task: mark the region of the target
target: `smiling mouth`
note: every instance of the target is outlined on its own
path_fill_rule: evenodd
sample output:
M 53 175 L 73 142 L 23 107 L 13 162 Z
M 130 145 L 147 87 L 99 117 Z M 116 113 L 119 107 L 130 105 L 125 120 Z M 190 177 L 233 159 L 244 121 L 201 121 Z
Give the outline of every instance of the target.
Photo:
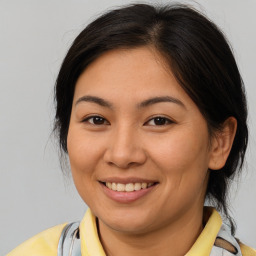
M 113 191 L 122 192 L 132 192 L 141 190 L 146 189 L 153 186 L 157 184 L 157 182 L 153 183 L 144 183 L 146 182 L 138 183 L 129 183 L 125 184 L 112 182 L 102 182 L 102 184 L 106 186 L 108 188 Z

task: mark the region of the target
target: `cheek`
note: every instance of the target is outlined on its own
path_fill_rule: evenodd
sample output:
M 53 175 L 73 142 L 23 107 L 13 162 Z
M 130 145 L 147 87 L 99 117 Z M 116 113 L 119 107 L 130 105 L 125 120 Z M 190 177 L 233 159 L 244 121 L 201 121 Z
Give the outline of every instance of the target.
M 154 162 L 161 170 L 165 181 L 175 188 L 179 187 L 186 188 L 194 186 L 198 186 L 204 182 L 206 174 L 207 174 L 209 158 L 208 137 L 207 129 L 201 129 L 199 134 L 196 129 L 177 129 L 177 131 L 172 131 L 169 136 L 166 136 L 162 138 L 158 138 L 154 141 L 151 141 L 155 146 L 148 147 L 152 149 L 150 153 Z
M 95 174 L 94 173 L 95 166 L 98 162 L 99 148 L 95 143 L 94 139 L 90 136 L 87 136 L 82 130 L 75 127 L 71 125 L 69 129 L 67 140 L 67 146 L 72 175 L 73 179 L 78 191 L 82 197 L 83 191 L 84 190 L 90 187 L 91 182 Z
M 99 153 L 98 152 L 98 147 L 93 143 L 93 139 L 82 132 L 81 129 L 77 129 L 76 126 L 71 125 L 68 133 L 67 142 L 67 146 L 69 158 L 73 180 L 78 192 L 85 203 L 89 203 L 92 196 L 92 192 L 96 181 L 95 176 L 95 166 L 98 161 L 97 157 Z
M 88 134 L 82 129 L 81 128 L 71 124 L 69 130 L 67 140 L 67 146 L 72 172 L 90 172 L 92 169 L 93 165 L 95 165 L 95 161 L 99 158 L 101 146 L 97 144 L 99 144 L 97 138 L 92 134 Z

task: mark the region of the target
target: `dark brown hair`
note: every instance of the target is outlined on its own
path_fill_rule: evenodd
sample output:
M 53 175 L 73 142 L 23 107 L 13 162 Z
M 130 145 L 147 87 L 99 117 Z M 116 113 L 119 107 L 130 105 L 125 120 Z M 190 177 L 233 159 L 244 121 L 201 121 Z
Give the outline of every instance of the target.
M 76 81 L 87 66 L 104 53 L 112 49 L 125 48 L 133 48 L 143 46 L 153 46 L 167 61 L 172 71 L 182 87 L 196 104 L 206 120 L 211 133 L 220 128 L 224 121 L 231 116 L 237 119 L 237 130 L 232 149 L 224 167 L 218 171 L 211 171 L 206 196 L 214 202 L 216 207 L 224 212 L 228 217 L 227 206 L 227 191 L 229 184 L 233 177 L 242 167 L 248 139 L 247 118 L 247 109 L 243 83 L 235 60 L 230 47 L 222 32 L 208 19 L 197 11 L 184 5 L 153 6 L 146 4 L 135 4 L 107 12 L 88 25 L 76 38 L 68 52 L 62 64 L 56 83 L 55 91 L 56 107 L 55 128 L 57 132 L 61 149 L 67 152 L 67 136 Z

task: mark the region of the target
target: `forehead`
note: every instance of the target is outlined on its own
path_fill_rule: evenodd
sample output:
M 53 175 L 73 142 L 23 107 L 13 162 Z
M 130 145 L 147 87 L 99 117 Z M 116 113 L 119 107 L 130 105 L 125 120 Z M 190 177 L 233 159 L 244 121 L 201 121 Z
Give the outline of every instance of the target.
M 176 79 L 164 58 L 154 49 L 147 47 L 139 47 L 141 48 L 129 49 L 123 49 L 113 50 L 105 53 L 90 64 L 80 76 L 77 82 L 75 90 L 74 100 L 86 94 L 100 96 L 104 96 L 111 100 L 119 99 L 121 95 L 125 95 L 131 99 L 136 100 L 143 100 L 146 98 L 158 96 L 168 96 L 185 98 L 186 101 L 191 101 L 188 96 L 179 84 Z

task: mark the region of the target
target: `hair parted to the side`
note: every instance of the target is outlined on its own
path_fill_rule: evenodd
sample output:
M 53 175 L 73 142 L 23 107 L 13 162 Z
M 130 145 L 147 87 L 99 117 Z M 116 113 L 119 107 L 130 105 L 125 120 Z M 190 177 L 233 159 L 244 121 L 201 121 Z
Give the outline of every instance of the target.
M 222 32 L 208 19 L 197 11 L 184 5 L 153 6 L 146 4 L 134 4 L 107 12 L 88 25 L 78 36 L 74 41 L 63 62 L 56 82 L 55 93 L 56 106 L 55 127 L 59 140 L 60 148 L 67 153 L 67 137 L 75 86 L 78 78 L 90 63 L 109 50 L 123 48 L 127 49 L 144 46 L 154 47 L 164 58 L 182 87 L 196 104 L 206 120 L 211 134 L 218 130 L 226 119 L 231 116 L 235 117 L 237 121 L 237 130 L 232 149 L 225 165 L 220 171 L 210 171 L 210 175 L 206 197 L 216 203 L 214 205 L 228 217 L 227 204 L 227 193 L 230 182 L 236 173 L 242 168 L 248 140 L 247 115 L 247 108 L 243 82 L 230 47 Z

